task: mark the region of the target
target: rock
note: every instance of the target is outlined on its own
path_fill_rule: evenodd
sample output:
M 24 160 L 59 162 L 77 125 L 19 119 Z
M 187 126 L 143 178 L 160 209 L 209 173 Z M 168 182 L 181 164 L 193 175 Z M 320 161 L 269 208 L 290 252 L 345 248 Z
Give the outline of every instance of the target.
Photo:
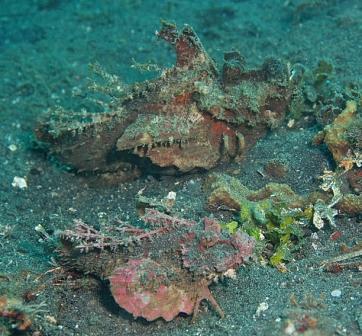
M 337 289 L 336 289 L 332 291 L 331 294 L 332 297 L 337 298 L 341 297 L 342 293 L 341 290 Z
M 347 195 L 343 195 L 342 199 L 336 204 L 336 208 L 340 211 L 351 216 L 357 216 L 362 214 L 362 194 L 358 195 L 352 194 L 345 194 Z
M 12 185 L 14 188 L 25 189 L 28 187 L 26 179 L 22 177 L 15 176 L 13 180 Z
M 328 148 L 332 154 L 334 159 L 337 163 L 341 162 L 348 154 L 348 151 L 351 150 L 351 145 L 347 138 L 347 132 L 350 127 L 354 124 L 356 120 L 357 104 L 355 101 L 347 101 L 346 107 L 341 114 L 336 117 L 332 124 L 325 127 L 324 131 L 324 141 Z

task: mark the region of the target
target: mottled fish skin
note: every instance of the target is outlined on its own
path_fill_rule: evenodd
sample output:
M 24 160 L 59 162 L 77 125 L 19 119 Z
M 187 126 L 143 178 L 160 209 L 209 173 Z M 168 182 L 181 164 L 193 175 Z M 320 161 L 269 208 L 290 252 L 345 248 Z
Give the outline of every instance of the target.
M 68 118 L 51 115 L 48 120 L 41 122 L 36 131 L 38 139 L 49 144 L 50 151 L 56 155 L 65 163 L 75 168 L 78 172 L 99 173 L 124 171 L 124 179 L 140 176 L 133 170 L 145 170 L 150 171 L 184 173 L 199 169 L 209 169 L 215 167 L 218 163 L 241 158 L 248 147 L 265 134 L 268 129 L 276 127 L 283 121 L 294 88 L 289 79 L 288 67 L 276 59 L 267 59 L 259 70 L 246 70 L 243 59 L 238 52 L 225 53 L 225 62 L 220 72 L 203 47 L 198 37 L 190 26 L 186 26 L 180 31 L 172 24 L 164 23 L 157 35 L 172 45 L 176 53 L 176 63 L 174 67 L 165 70 L 159 78 L 130 86 L 125 94 L 110 107 L 111 112 L 94 114 L 88 113 L 80 118 Z
M 224 313 L 212 295 L 208 287 L 213 280 L 241 266 L 253 254 L 254 246 L 254 240 L 247 235 L 238 233 L 232 236 L 222 231 L 219 223 L 214 219 L 206 218 L 202 221 L 198 222 L 170 216 L 153 209 L 147 209 L 143 219 L 150 227 L 147 231 L 126 225 L 120 236 L 107 236 L 77 220 L 75 230 L 65 230 L 61 235 L 63 247 L 59 250 L 63 264 L 87 274 L 93 274 L 101 279 L 109 281 L 111 293 L 118 304 L 136 318 L 141 316 L 149 321 L 161 318 L 169 322 L 181 313 L 197 316 L 199 304 L 203 300 L 208 300 L 222 318 Z

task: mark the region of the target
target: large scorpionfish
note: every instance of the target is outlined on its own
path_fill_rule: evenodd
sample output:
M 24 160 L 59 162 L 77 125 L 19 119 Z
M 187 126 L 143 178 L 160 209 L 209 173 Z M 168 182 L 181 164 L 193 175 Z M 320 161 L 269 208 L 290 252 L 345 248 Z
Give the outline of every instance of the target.
M 169 321 L 175 318 L 180 313 L 196 316 L 199 310 L 201 300 L 208 300 L 222 318 L 225 315 L 208 288 L 214 280 L 232 272 L 246 261 L 253 254 L 254 240 L 242 232 L 232 235 L 226 232 L 222 232 L 219 224 L 215 219 L 205 218 L 200 222 L 176 218 L 153 209 L 147 209 L 143 219 L 151 228 L 147 231 L 127 225 L 108 231 L 113 236 L 107 236 L 77 220 L 75 231 L 67 230 L 61 234 L 63 246 L 60 250 L 64 262 L 79 271 L 94 274 L 103 279 L 108 279 L 113 297 L 118 304 L 136 318 L 142 317 L 150 321 L 160 318 Z
M 242 55 L 235 51 L 225 53 L 223 66 L 221 72 L 205 51 L 199 39 L 190 26 L 186 26 L 179 32 L 174 24 L 163 23 L 162 29 L 156 34 L 173 46 L 176 51 L 176 65 L 164 71 L 160 77 L 153 80 L 137 83 L 129 87 L 121 98 L 115 100 L 109 108 L 111 112 L 97 113 L 78 113 L 72 112 L 60 114 L 53 113 L 48 120 L 41 122 L 36 131 L 38 139 L 48 143 L 52 152 L 79 172 L 99 175 L 103 173 L 117 173 L 120 181 L 137 176 L 145 169 L 149 172 L 154 169 L 161 173 L 181 173 L 199 169 L 209 169 L 221 162 L 243 157 L 245 150 L 259 138 L 263 136 L 270 127 L 275 127 L 283 120 L 293 92 L 293 84 L 291 80 L 288 66 L 275 59 L 267 59 L 260 69 L 246 70 Z

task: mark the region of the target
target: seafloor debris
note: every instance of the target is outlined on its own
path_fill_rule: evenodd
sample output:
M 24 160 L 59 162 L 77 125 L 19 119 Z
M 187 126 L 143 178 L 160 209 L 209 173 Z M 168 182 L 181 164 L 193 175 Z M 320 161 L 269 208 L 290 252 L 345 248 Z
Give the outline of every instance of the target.
M 321 266 L 328 272 L 338 273 L 342 271 L 347 269 L 352 270 L 362 271 L 362 259 L 361 261 L 362 253 L 362 244 L 360 243 L 355 246 L 351 248 L 347 248 L 344 254 L 338 256 L 328 260 L 324 261 Z
M 44 303 L 36 305 L 30 305 L 24 304 L 19 300 L 15 298 L 10 298 L 6 296 L 0 296 L 0 335 L 10 335 L 17 334 L 22 332 L 29 331 L 32 325 L 32 320 L 35 315 L 43 310 Z
M 360 139 L 362 127 L 361 122 L 357 113 L 357 103 L 354 101 L 348 101 L 346 107 L 341 114 L 336 117 L 332 124 L 326 126 L 325 128 L 319 136 L 322 137 L 332 154 L 334 159 L 338 163 L 340 163 L 348 157 L 352 158 L 352 152 L 357 155 L 361 149 Z M 359 134 L 355 134 L 356 139 L 350 139 L 351 135 L 350 129 L 358 123 L 360 124 Z M 357 160 L 355 164 L 359 164 Z M 359 165 L 362 165 L 361 161 Z
M 346 212 L 353 214 L 360 214 L 362 210 L 362 196 L 361 192 L 362 188 L 362 121 L 361 107 L 356 102 L 351 100 L 347 102 L 345 109 L 335 118 L 333 122 L 325 127 L 323 131 L 319 132 L 315 138 L 316 143 L 324 142 L 332 154 L 334 160 L 338 166 L 333 174 L 340 179 L 343 175 L 347 178 L 350 190 L 354 193 L 347 195 L 340 200 L 336 207 Z
M 297 194 L 287 184 L 271 183 L 256 191 L 248 188 L 235 178 L 224 174 L 211 174 L 204 185 L 208 193 L 208 205 L 210 209 L 231 211 L 237 214 L 233 221 L 221 225 L 231 233 L 236 232 L 238 228 L 246 232 L 258 241 L 263 241 L 265 246 L 271 245 L 271 250 L 267 256 L 270 263 L 281 270 L 285 270 L 284 262 L 292 259 L 291 251 L 296 249 L 298 242 L 303 235 L 304 228 L 312 224 L 318 229 L 322 229 L 326 223 L 335 228 L 335 218 L 339 213 L 337 209 L 343 213 L 352 216 L 360 215 L 362 210 L 361 195 L 343 194 L 341 190 L 341 175 L 330 171 L 325 171 L 322 177 L 323 181 L 321 188 L 323 193 L 315 192 L 303 197 Z
M 112 294 L 116 302 L 135 317 L 142 317 L 150 321 L 161 317 L 167 321 L 174 319 L 180 313 L 193 314 L 195 319 L 202 299 L 208 300 L 222 318 L 223 312 L 212 295 L 208 287 L 213 280 L 232 273 L 252 255 L 255 241 L 246 234 L 237 233 L 233 235 L 221 231 L 219 223 L 215 219 L 206 218 L 201 222 L 181 219 L 164 214 L 154 209 L 146 209 L 143 220 L 152 227 L 149 231 L 126 225 L 120 228 L 113 228 L 111 236 L 106 236 L 78 220 L 74 231 L 68 230 L 61 234 L 63 245 L 60 251 L 65 263 L 78 270 L 96 275 L 103 279 L 109 279 Z
M 284 262 L 291 258 L 291 251 L 297 242 L 303 235 L 302 227 L 308 224 L 311 220 L 313 215 L 313 209 L 309 205 L 307 201 L 295 193 L 288 185 L 284 184 L 271 183 L 256 191 L 249 189 L 240 183 L 236 178 L 223 174 L 212 174 L 208 181 L 210 192 L 208 199 L 208 205 L 214 209 L 230 209 L 239 212 L 236 220 L 224 225 L 225 228 L 232 232 L 238 227 L 259 241 L 263 240 L 267 244 L 272 244 L 272 250 L 269 256 L 269 262 L 281 270 L 285 270 Z
M 332 191 L 333 195 L 332 199 L 328 202 L 322 199 L 317 199 L 314 204 L 313 209 L 314 210 L 313 217 L 313 223 L 316 228 L 320 230 L 324 227 L 325 222 L 327 222 L 332 226 L 336 226 L 334 218 L 338 215 L 338 211 L 334 207 L 343 197 L 341 190 L 341 182 L 340 177 L 337 173 L 327 170 L 326 169 L 321 177 L 322 181 L 323 181 L 319 188 L 325 192 Z
M 284 312 L 285 319 L 284 320 L 284 331 L 283 335 L 289 335 L 293 336 L 298 335 L 314 335 L 318 336 L 327 335 L 331 335 L 335 332 L 333 325 L 332 320 L 328 314 L 322 314 L 326 307 L 325 297 L 321 294 L 320 296 L 313 294 L 307 294 L 302 298 L 293 293 L 290 297 L 290 305 Z
M 237 52 L 229 52 L 224 55 L 225 61 L 221 73 L 204 49 L 199 39 L 190 26 L 186 26 L 179 32 L 174 24 L 163 23 L 162 29 L 156 34 L 173 46 L 176 51 L 176 65 L 172 68 L 165 70 L 159 78 L 135 84 L 125 89 L 121 96 L 113 99 L 108 113 L 79 113 L 59 111 L 40 124 L 36 131 L 38 139 L 50 144 L 51 151 L 78 171 L 95 172 L 122 172 L 118 179 L 122 180 L 134 177 L 145 167 L 149 173 L 153 167 L 159 172 L 187 172 L 197 168 L 209 169 L 222 161 L 237 158 L 270 128 L 278 126 L 283 119 L 292 95 L 295 82 L 291 80 L 289 67 L 275 59 L 267 59 L 259 70 L 247 70 L 242 56 Z
M 323 131 L 319 132 L 315 138 L 315 142 L 318 143 L 324 142 L 332 154 L 334 160 L 339 167 L 346 171 L 352 171 L 349 174 L 353 180 L 353 184 L 357 185 L 361 178 L 362 158 L 362 142 L 361 138 L 362 130 L 362 116 L 359 110 L 358 104 L 354 101 L 347 101 L 345 109 L 335 118 L 333 122 L 325 127 Z

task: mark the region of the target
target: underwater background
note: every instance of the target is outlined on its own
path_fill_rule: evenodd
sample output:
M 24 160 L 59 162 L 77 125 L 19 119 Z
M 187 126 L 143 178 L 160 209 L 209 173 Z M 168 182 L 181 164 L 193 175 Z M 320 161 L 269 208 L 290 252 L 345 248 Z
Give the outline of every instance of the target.
M 285 335 L 362 335 L 361 251 L 362 129 L 362 2 L 358 0 L 312 0 L 146 1 L 0 0 L 0 335 Z M 175 49 L 155 35 L 165 21 L 181 30 L 185 24 L 190 25 L 220 73 L 225 65 L 224 52 L 238 50 L 247 69 L 263 69 L 262 64 L 271 57 L 284 64 L 290 82 L 298 76 L 298 84 L 285 94 L 291 102 L 280 120 L 255 136 L 238 159 L 222 160 L 210 168 L 162 174 L 143 166 L 140 172 L 120 181 L 119 175 L 81 174 L 56 155 L 59 143 L 69 141 L 66 136 L 50 144 L 38 130 L 55 120 L 55 111 L 89 111 L 101 114 L 113 109 L 106 104 L 122 103 L 123 96 L 115 100 L 90 90 L 98 79 L 138 91 L 134 83 L 158 78 L 176 63 Z M 60 257 L 66 255 L 59 240 L 66 230 L 74 230 L 74 221 L 80 221 L 102 232 L 125 223 L 148 230 L 142 218 L 147 207 L 172 216 L 198 222 L 205 217 L 216 218 L 230 241 L 237 230 L 255 238 L 254 256 L 243 256 L 247 263 L 230 268 L 233 272 L 215 276 L 209 284 L 213 296 L 226 316 L 220 319 L 214 306 L 204 299 L 192 324 L 190 314 L 183 314 L 167 322 L 160 318 L 153 321 L 134 317 L 112 296 L 107 279 L 91 275 L 94 260 L 85 260 L 91 269 L 81 270 Z M 186 287 L 202 274 L 187 275 Z M 335 119 L 342 112 L 343 118 Z

